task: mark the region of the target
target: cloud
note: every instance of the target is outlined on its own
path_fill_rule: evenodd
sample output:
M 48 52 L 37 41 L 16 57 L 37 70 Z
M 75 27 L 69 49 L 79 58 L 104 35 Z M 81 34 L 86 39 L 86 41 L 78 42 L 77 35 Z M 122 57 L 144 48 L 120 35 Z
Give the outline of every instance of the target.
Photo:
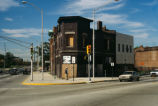
M 2 50 L 0 50 L 0 54 L 4 54 L 5 52 Z
M 8 17 L 7 17 L 3 20 L 9 21 L 9 22 L 13 21 L 13 19 Z
M 158 0 L 154 0 L 152 1 L 147 3 L 143 3 L 143 5 L 148 6 L 153 6 L 157 4 L 158 2 Z
M 30 60 L 30 53 L 29 49 L 24 49 L 20 48 L 22 49 L 16 48 L 18 49 L 14 48 L 13 49 L 9 49 L 9 51 L 13 53 L 15 56 L 23 58 L 24 60 L 28 60 L 26 59 Z M 24 54 L 24 52 L 25 52 L 25 53 Z
M 97 14 L 97 20 L 101 20 L 102 21 L 106 24 L 122 24 L 122 26 L 133 28 L 143 27 L 144 25 L 145 24 L 138 22 L 130 21 L 126 18 L 129 17 L 127 15 L 117 14 L 107 14 L 99 13 L 101 14 Z
M 12 7 L 16 7 L 19 6 L 19 3 L 14 0 L 0 0 L 0 11 L 6 11 L 10 8 Z
M 144 25 L 144 24 L 140 22 L 127 21 L 125 24 L 127 25 L 125 26 L 136 28 L 145 26 Z
M 134 34 L 134 37 L 139 38 L 146 38 L 150 35 L 149 34 L 145 32 L 143 33 L 138 33 Z
M 72 0 L 69 0 L 69 2 L 65 7 L 64 6 L 65 10 L 63 13 L 63 8 L 60 12 L 60 13 L 68 15 L 73 15 L 71 14 L 76 15 L 81 15 L 86 13 L 90 13 L 90 11 L 92 11 L 94 9 L 100 9 L 97 11 L 106 10 L 114 10 L 120 8 L 124 6 L 124 4 L 121 4 L 121 1 L 123 0 L 121 0 L 118 2 L 117 3 L 113 0 L 74 0 L 76 1 Z
M 129 32 L 132 32 L 134 36 L 134 37 L 139 38 L 148 38 L 149 37 L 149 33 L 147 32 L 151 29 L 131 29 L 133 30 L 129 30 Z
M 14 37 L 19 37 L 28 38 L 34 36 L 41 36 L 41 29 L 33 28 L 26 28 L 22 29 L 2 29 L 2 32 L 9 35 L 9 36 Z M 44 29 L 44 33 L 45 35 L 48 31 L 48 29 Z
M 136 8 L 132 8 L 130 13 L 133 14 L 140 12 L 141 10 Z

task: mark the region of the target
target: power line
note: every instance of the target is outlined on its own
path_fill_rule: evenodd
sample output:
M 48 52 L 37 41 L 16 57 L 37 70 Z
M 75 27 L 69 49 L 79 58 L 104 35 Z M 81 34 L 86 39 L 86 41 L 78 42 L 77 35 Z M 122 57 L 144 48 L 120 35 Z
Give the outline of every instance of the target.
M 0 38 L 4 39 L 11 42 L 23 47 L 28 48 L 30 47 L 24 46 L 26 45 L 20 44 L 20 43 L 13 40 L 14 39 L 8 39 L 10 38 L 0 36 Z M 21 42 L 22 42 L 22 41 L 21 40 Z
M 32 44 L 29 42 L 23 41 L 12 38 L 0 35 L 0 37 L 7 38 L 8 39 L 17 41 L 23 43 L 28 44 Z

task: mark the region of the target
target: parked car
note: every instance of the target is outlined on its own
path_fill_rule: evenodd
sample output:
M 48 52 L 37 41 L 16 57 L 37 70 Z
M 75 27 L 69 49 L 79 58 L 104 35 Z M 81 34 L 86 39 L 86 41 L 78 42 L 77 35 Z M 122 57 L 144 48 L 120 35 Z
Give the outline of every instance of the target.
M 24 70 L 23 71 L 23 75 L 29 75 L 30 73 L 31 72 L 27 69 L 26 69 Z
M 4 73 L 2 72 L 4 71 L 0 70 L 0 74 Z
M 12 68 L 14 69 L 9 70 L 9 74 L 14 75 L 15 75 L 19 74 L 18 70 L 16 68 Z
M 133 80 L 138 81 L 139 81 L 140 76 L 139 75 L 136 71 L 125 71 L 124 73 L 119 76 L 120 83 L 121 82 L 125 80 L 128 81 L 135 81 Z
M 154 77 L 158 76 L 158 70 L 154 70 L 150 72 L 150 76 L 153 77 Z

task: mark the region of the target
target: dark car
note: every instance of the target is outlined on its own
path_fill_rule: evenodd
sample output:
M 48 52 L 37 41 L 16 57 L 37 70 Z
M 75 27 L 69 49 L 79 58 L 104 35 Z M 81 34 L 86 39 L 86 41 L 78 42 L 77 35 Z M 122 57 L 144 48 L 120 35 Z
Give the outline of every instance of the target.
M 0 70 L 0 74 L 4 73 L 2 72 L 4 71 Z
M 17 69 L 14 68 L 14 69 L 9 70 L 9 74 L 13 75 L 17 75 L 19 73 Z
M 24 69 L 26 70 L 23 70 L 23 74 L 25 75 L 29 75 L 30 73 L 30 71 L 28 69 Z

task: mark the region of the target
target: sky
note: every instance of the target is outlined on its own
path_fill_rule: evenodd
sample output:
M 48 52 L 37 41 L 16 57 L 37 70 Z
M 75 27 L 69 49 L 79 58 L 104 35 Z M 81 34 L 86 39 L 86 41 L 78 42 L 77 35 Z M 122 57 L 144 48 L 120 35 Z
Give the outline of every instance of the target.
M 34 4 L 37 8 L 43 9 L 44 23 L 44 41 L 48 41 L 49 37 L 47 32 L 53 28 L 53 26 L 57 26 L 57 21 L 60 16 L 82 16 L 87 18 L 92 19 L 92 13 L 93 9 L 97 9 L 95 16 L 97 22 L 99 20 L 103 22 L 103 25 L 106 25 L 107 29 L 114 30 L 121 33 L 128 34 L 134 37 L 134 47 L 142 45 L 145 46 L 158 46 L 158 41 L 157 43 L 158 38 L 157 34 L 158 32 L 157 27 L 158 29 L 158 0 L 120 0 L 116 2 L 115 0 L 25 0 L 29 3 L 25 4 L 20 3 L 23 0 L 0 0 L 0 36 L 3 36 L 22 41 L 21 46 L 16 44 L 0 38 L 0 54 L 4 54 L 4 44 L 5 42 L 7 51 L 12 52 L 16 56 L 20 57 L 25 59 L 23 60 L 28 60 L 30 55 L 29 49 L 25 47 L 29 47 L 30 45 L 29 43 L 33 42 L 36 47 L 41 41 L 41 14 L 40 10 L 36 8 L 29 4 L 30 3 Z

